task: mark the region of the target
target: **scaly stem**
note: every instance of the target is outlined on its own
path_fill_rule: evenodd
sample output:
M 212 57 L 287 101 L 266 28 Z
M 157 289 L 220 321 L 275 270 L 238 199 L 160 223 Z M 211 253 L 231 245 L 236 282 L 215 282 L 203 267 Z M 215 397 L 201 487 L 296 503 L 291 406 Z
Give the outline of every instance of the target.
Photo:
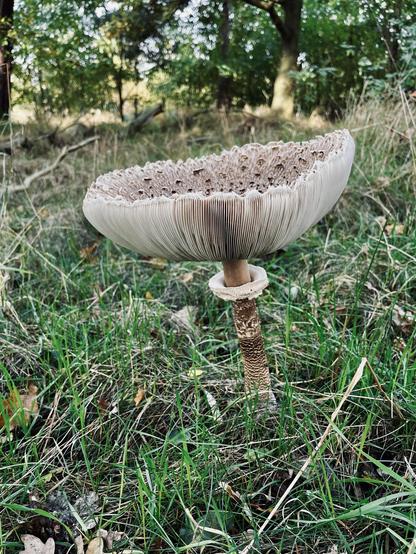
M 244 369 L 245 389 L 248 394 L 257 391 L 261 402 L 267 402 L 270 409 L 276 410 L 276 401 L 271 388 L 270 376 L 261 333 L 261 324 L 257 309 L 255 300 L 241 299 L 233 302 L 233 311 L 234 323 L 237 333 L 243 358 Z M 246 260 L 223 261 L 225 285 L 235 287 L 250 282 L 249 268 Z

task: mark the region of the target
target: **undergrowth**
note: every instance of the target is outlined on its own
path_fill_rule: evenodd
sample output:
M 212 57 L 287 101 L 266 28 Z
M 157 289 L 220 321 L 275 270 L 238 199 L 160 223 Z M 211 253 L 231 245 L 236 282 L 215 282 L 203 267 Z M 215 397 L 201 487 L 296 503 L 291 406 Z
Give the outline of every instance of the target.
M 229 305 L 209 294 L 206 281 L 219 269 L 214 263 L 169 263 L 141 258 L 101 237 L 83 218 L 81 204 L 86 188 L 98 173 L 151 160 L 201 155 L 247 141 L 301 140 L 317 132 L 301 124 L 272 125 L 254 121 L 248 126 L 235 116 L 227 126 L 213 116 L 203 115 L 190 127 L 169 119 L 151 125 L 137 137 L 127 139 L 115 125 L 99 128 L 100 141 L 67 157 L 54 172 L 33 183 L 28 191 L 7 193 L 27 174 L 58 155 L 57 148 L 18 154 L 3 164 L 0 234 L 0 386 L 4 398 L 15 388 L 24 391 L 31 382 L 39 388 L 39 415 L 19 429 L 3 428 L 0 435 L 0 552 L 15 553 L 21 549 L 19 537 L 29 530 L 45 539 L 52 531 L 45 522 L 53 515 L 50 498 L 59 491 L 73 502 L 88 491 L 97 493 L 96 529 L 80 528 L 86 539 L 93 537 L 97 527 L 124 533 L 115 548 L 141 552 L 239 552 L 253 539 L 256 552 L 331 553 L 411 553 L 416 547 L 416 479 L 415 466 L 416 378 L 415 333 L 416 264 L 414 108 L 402 97 L 394 105 L 375 101 L 356 104 L 341 125 L 350 128 L 358 146 L 350 183 L 334 211 L 291 246 L 262 262 L 271 284 L 259 301 L 268 358 L 280 412 L 275 416 L 255 416 L 244 398 L 241 363 Z M 340 411 L 322 448 L 260 536 L 258 530 L 320 439 L 363 357 L 368 359 L 362 378 Z M 174 325 L 171 315 L 186 306 L 196 306 L 195 320 L 189 329 Z M 59 526 L 59 552 L 74 552 L 70 536 Z

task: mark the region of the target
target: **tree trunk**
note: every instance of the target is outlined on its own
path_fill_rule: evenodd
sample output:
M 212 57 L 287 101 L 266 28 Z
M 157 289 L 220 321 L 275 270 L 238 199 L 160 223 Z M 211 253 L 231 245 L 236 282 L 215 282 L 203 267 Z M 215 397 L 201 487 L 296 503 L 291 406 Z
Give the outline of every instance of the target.
M 120 61 L 120 66 L 115 68 L 115 74 L 114 76 L 117 94 L 118 100 L 118 110 L 121 122 L 125 121 L 124 120 L 124 104 L 125 100 L 123 97 L 123 87 L 124 67 L 124 63 L 125 57 L 123 45 L 120 39 L 118 46 L 118 54 Z
M 290 73 L 297 70 L 297 54 L 287 45 L 283 44 L 280 62 L 277 76 L 274 83 L 272 103 L 271 106 L 272 110 L 277 112 L 282 118 L 289 119 L 294 115 L 294 80 Z
M 12 60 L 12 42 L 10 37 L 8 36 L 12 28 L 13 18 L 14 0 L 0 0 L 0 118 L 9 118 L 10 106 L 11 80 Z
M 219 50 L 221 58 L 221 64 L 227 65 L 229 54 L 230 32 L 231 27 L 230 12 L 230 0 L 222 0 L 222 7 L 221 22 L 219 32 Z M 217 108 L 228 113 L 231 107 L 232 99 L 231 87 L 232 85 L 232 77 L 225 74 L 220 70 L 217 89 Z
M 272 102 L 271 107 L 280 116 L 284 118 L 289 119 L 294 115 L 294 100 L 295 86 L 294 79 L 290 72 L 297 71 L 297 61 L 299 53 L 299 40 L 301 25 L 301 20 L 302 0 L 286 0 L 282 5 L 284 12 L 283 28 L 280 29 L 280 33 L 282 42 L 282 49 L 278 72 L 274 85 Z
M 122 69 L 118 70 L 115 75 L 115 79 L 118 101 L 118 110 L 120 118 L 120 119 L 123 123 L 124 119 L 124 105 L 123 90 L 123 86 Z
M 159 104 L 144 110 L 141 112 L 129 123 L 127 131 L 128 136 L 131 136 L 140 131 L 145 124 L 156 116 L 163 112 L 164 108 L 163 103 L 159 103 Z

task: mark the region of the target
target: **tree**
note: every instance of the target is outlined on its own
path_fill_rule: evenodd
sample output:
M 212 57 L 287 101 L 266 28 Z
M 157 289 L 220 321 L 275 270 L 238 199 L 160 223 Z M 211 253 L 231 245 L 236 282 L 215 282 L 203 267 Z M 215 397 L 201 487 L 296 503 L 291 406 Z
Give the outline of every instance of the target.
M 278 71 L 274 84 L 273 97 L 271 107 L 281 116 L 285 118 L 291 118 L 294 112 L 294 81 L 292 73 L 297 70 L 297 61 L 299 54 L 299 41 L 301 26 L 301 17 L 303 0 L 242 0 L 248 4 L 267 12 L 281 40 L 281 53 Z M 280 6 L 283 12 L 283 18 L 276 10 L 277 6 Z
M 12 54 L 13 44 L 11 36 L 13 22 L 14 0 L 0 0 L 0 118 L 8 118 L 9 114 L 10 106 L 11 80 L 12 62 Z
M 14 87 L 18 101 L 31 103 L 37 112 L 59 113 L 76 112 L 87 110 L 91 108 L 107 108 L 109 103 L 108 73 L 110 64 L 107 56 L 102 52 L 97 44 L 96 10 L 101 0 L 46 0 L 41 3 L 37 0 L 23 0 L 16 3 L 13 23 L 14 33 L 19 39 L 15 44 L 15 59 L 19 62 L 14 64 L 16 79 Z
M 118 101 L 118 110 L 120 118 L 123 122 L 124 116 L 124 106 L 126 98 L 124 91 L 126 81 L 138 83 L 142 77 L 140 73 L 140 66 L 149 68 L 163 65 L 166 47 L 164 32 L 165 27 L 174 17 L 176 11 L 186 6 L 190 0 L 125 0 L 108 3 L 103 2 L 103 14 L 98 20 L 103 47 L 111 61 L 111 70 L 110 74 L 115 85 L 115 89 Z M 135 101 L 135 115 L 137 115 L 138 109 L 136 96 Z
M 232 94 L 231 90 L 232 82 L 232 78 L 228 64 L 230 44 L 230 32 L 231 28 L 230 11 L 230 0 L 222 0 L 222 15 L 219 30 L 219 50 L 221 57 L 221 64 L 219 68 L 219 74 L 217 90 L 217 108 L 222 109 L 226 112 L 230 111 L 232 100 Z

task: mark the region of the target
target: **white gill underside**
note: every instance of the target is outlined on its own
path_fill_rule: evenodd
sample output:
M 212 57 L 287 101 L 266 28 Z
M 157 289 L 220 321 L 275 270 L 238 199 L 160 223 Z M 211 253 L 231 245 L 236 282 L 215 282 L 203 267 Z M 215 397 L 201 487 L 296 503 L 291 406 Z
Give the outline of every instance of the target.
M 301 176 L 293 187 L 270 187 L 264 194 L 254 190 L 241 195 L 233 193 L 215 193 L 209 196 L 186 194 L 175 197 L 163 197 L 128 203 L 102 198 L 98 195 L 87 197 L 84 202 L 84 213 L 88 220 L 103 234 L 119 244 L 147 256 L 158 256 L 173 260 L 210 260 L 245 259 L 273 253 L 299 237 L 311 226 L 322 218 L 336 203 L 347 183 L 354 155 L 354 141 L 347 132 L 340 150 L 330 154 L 325 161 L 317 161 L 311 171 Z

